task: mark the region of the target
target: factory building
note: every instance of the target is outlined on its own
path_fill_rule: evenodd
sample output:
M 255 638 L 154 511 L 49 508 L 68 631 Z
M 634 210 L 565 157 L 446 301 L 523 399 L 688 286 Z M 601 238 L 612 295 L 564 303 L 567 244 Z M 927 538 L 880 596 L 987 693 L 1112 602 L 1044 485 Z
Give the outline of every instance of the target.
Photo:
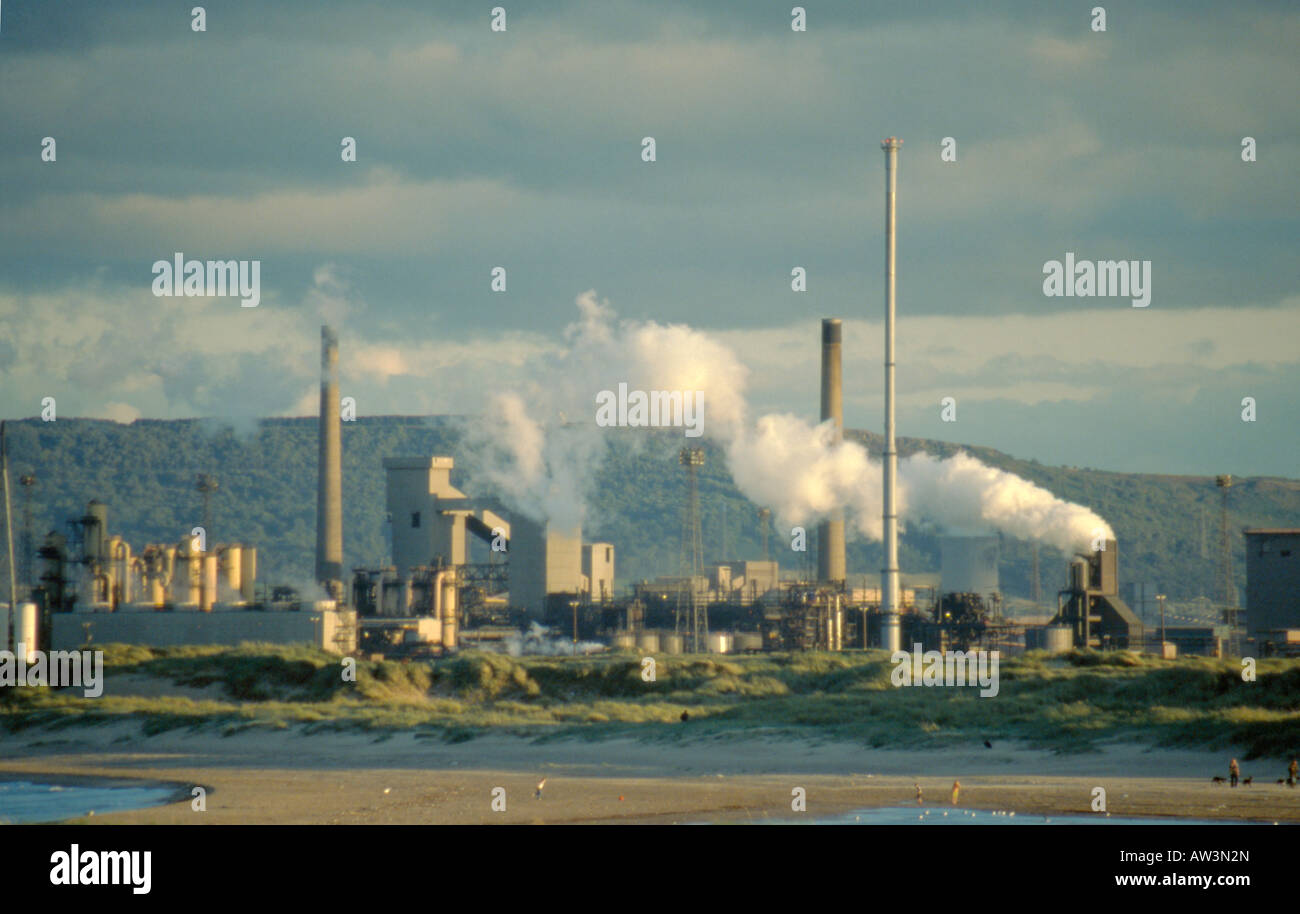
M 1246 623 L 1249 634 L 1265 645 L 1267 651 L 1300 652 L 1300 528 L 1245 529 L 1247 582 L 1246 591 Z
M 191 644 L 236 645 L 245 642 L 306 643 L 341 654 L 355 650 L 355 614 L 339 608 L 333 600 L 303 601 L 286 592 L 281 600 L 257 595 L 257 548 L 243 543 L 217 543 L 207 548 L 198 532 L 182 537 L 176 544 L 152 543 L 135 552 L 122 537 L 109 533 L 109 506 L 97 500 L 89 503 L 85 514 L 70 521 L 71 539 L 52 531 L 38 552 L 41 562 L 40 585 L 33 591 L 40 609 L 37 629 L 43 649 L 70 650 L 89 644 L 123 643 L 156 646 Z
M 547 601 L 554 596 L 577 598 L 585 592 L 583 573 L 583 547 L 580 528 L 562 529 L 552 524 L 538 522 L 525 518 L 516 518 L 510 546 L 509 566 L 511 603 L 540 618 L 545 615 Z
M 1116 540 L 1108 539 L 1102 544 L 1102 548 L 1089 554 L 1081 554 L 1071 561 L 1068 586 L 1058 594 L 1058 612 L 1051 622 L 1052 626 L 1069 626 L 1072 632 L 1074 644 L 1078 648 L 1142 649 L 1145 632 L 1143 623 L 1119 595 L 1118 546 Z
M 608 543 L 589 543 L 582 546 L 582 574 L 586 582 L 586 587 L 592 602 L 605 603 L 614 598 L 614 546 Z

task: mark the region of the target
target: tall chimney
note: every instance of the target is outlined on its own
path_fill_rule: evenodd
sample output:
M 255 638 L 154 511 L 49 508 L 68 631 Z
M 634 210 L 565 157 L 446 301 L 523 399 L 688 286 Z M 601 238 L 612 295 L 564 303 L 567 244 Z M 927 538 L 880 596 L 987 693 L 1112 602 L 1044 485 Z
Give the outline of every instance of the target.
M 894 323 L 895 316 L 896 204 L 897 154 L 902 141 L 891 136 L 882 143 L 886 161 L 886 238 L 885 261 L 885 387 L 884 391 L 885 433 L 883 464 L 883 530 L 884 566 L 881 579 L 881 611 L 887 618 L 900 611 L 896 495 L 897 456 L 895 437 L 895 346 Z M 885 641 L 898 641 L 897 626 L 887 625 L 881 629 L 889 633 Z M 881 647 L 891 651 L 899 650 L 898 643 L 882 643 Z
M 841 350 L 842 328 L 840 319 L 828 318 L 822 321 L 821 421 L 834 420 L 834 439 L 836 443 L 842 440 L 843 432 Z M 818 547 L 818 580 L 824 583 L 843 583 L 846 577 L 845 532 L 842 510 L 836 509 L 819 528 Z
M 316 577 L 332 598 L 343 600 L 342 539 L 340 401 L 337 372 L 338 358 L 338 341 L 333 329 L 323 325 L 321 329 L 321 385 L 319 435 L 317 537 Z

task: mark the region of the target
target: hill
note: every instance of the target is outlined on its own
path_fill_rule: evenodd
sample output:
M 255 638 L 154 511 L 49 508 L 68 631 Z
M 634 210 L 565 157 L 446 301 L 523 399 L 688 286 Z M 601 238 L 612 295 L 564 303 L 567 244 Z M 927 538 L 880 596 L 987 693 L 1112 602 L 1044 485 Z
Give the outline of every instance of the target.
M 34 539 L 80 515 L 91 497 L 108 503 L 110 530 L 125 536 L 135 548 L 156 541 L 174 542 L 202 519 L 202 500 L 194 486 L 196 473 L 216 474 L 221 487 L 213 498 L 211 542 L 240 541 L 258 545 L 261 580 L 302 586 L 310 583 L 315 535 L 316 419 L 269 419 L 246 431 L 208 420 L 139 420 L 129 425 L 90 419 L 26 420 L 9 423 L 15 537 L 21 547 L 25 496 L 29 494 Z M 902 455 L 921 451 L 945 457 L 963 449 L 987 464 L 1013 473 L 1099 513 L 1115 528 L 1120 544 L 1121 580 L 1146 582 L 1179 601 L 1214 592 L 1220 496 L 1212 477 L 1166 476 L 1047 466 L 989 449 L 921 439 L 899 439 Z M 685 484 L 675 456 L 684 439 L 672 430 L 635 430 L 642 434 L 612 434 L 608 456 L 591 482 L 586 536 L 616 545 L 619 585 L 677 569 Z M 449 454 L 458 459 L 454 481 L 475 495 L 492 495 L 465 483 L 469 455 L 455 417 L 365 417 L 343 425 L 344 543 L 348 566 L 385 562 L 383 456 Z M 705 440 L 707 459 L 699 477 L 706 560 L 759 557 L 761 551 L 757 507 L 737 491 L 719 451 Z M 1231 493 L 1229 524 L 1236 586 L 1245 587 L 1243 526 L 1300 526 L 1300 481 L 1275 478 L 1238 479 Z M 1029 544 L 1005 539 L 1002 554 L 1002 587 L 1010 595 L 1028 595 L 1031 563 Z M 913 530 L 903 536 L 899 554 L 905 571 L 932 571 L 938 568 L 937 537 Z M 1040 553 L 1042 592 L 1049 603 L 1064 578 L 1066 557 L 1045 546 Z M 880 566 L 880 546 L 860 541 L 848 544 L 849 574 L 874 573 Z M 814 543 L 807 554 L 796 553 L 773 531 L 771 550 L 785 568 L 812 561 Z M 879 435 L 849 431 L 878 457 L 881 449 Z M 23 473 L 35 473 L 39 482 L 29 493 L 16 483 Z M 1203 523 L 1208 556 L 1201 553 Z

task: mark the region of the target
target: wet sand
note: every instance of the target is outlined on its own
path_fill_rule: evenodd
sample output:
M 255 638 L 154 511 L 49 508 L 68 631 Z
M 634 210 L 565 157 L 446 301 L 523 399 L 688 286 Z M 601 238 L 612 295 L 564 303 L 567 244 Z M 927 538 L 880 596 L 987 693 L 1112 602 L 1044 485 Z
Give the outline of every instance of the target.
M 121 778 L 173 784 L 187 799 L 194 784 L 206 788 L 206 812 L 194 812 L 188 799 L 164 806 L 74 820 L 110 824 L 502 824 L 738 822 L 810 819 L 871 806 L 915 804 L 913 783 L 921 784 L 926 806 L 949 808 L 953 779 L 961 780 L 959 808 L 1015 811 L 1019 815 L 1095 814 L 1090 807 L 1095 786 L 1107 790 L 1106 811 L 1116 816 L 1168 816 L 1300 822 L 1300 791 L 1274 783 L 1285 774 L 1286 759 L 1242 762 L 1242 776 L 1255 775 L 1255 785 L 1233 789 L 1209 779 L 1226 771 L 1228 754 L 1150 749 L 1121 743 L 1093 753 L 1061 755 L 1006 744 L 930 751 L 879 750 L 843 743 L 752 738 L 660 741 L 529 740 L 495 734 L 452 744 L 402 733 L 386 738 L 349 733 L 249 732 L 224 737 L 217 733 L 178 731 L 145 738 L 133 723 L 6 734 L 0 777 L 55 780 Z M 807 812 L 791 810 L 792 790 L 800 786 L 806 793 Z M 505 811 L 493 810 L 493 789 L 505 789 Z M 548 778 L 541 800 L 533 797 L 540 778 Z

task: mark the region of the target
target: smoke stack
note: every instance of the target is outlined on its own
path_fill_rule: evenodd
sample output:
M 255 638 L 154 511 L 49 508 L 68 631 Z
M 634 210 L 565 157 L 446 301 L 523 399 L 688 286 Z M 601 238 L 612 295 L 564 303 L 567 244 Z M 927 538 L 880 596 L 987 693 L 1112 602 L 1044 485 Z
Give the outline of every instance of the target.
M 822 321 L 821 421 L 834 420 L 834 441 L 838 443 L 843 437 L 842 387 L 842 327 L 840 319 L 827 318 Z M 836 509 L 827 521 L 820 525 L 818 541 L 818 578 L 823 583 L 844 582 L 846 575 L 845 542 L 845 530 L 842 510 Z
M 883 527 L 884 565 L 881 581 L 881 612 L 888 615 L 900 612 L 896 496 L 897 455 L 895 437 L 895 346 L 894 329 L 895 307 L 896 203 L 897 153 L 902 141 L 891 137 L 882 142 L 886 163 L 885 331 L 885 389 L 884 393 L 885 433 L 883 468 Z M 887 650 L 898 650 L 898 644 L 881 644 Z
M 343 592 L 342 543 L 340 399 L 337 374 L 338 344 L 333 329 L 322 325 L 321 382 L 319 433 L 317 538 L 316 577 L 332 598 L 341 600 Z

